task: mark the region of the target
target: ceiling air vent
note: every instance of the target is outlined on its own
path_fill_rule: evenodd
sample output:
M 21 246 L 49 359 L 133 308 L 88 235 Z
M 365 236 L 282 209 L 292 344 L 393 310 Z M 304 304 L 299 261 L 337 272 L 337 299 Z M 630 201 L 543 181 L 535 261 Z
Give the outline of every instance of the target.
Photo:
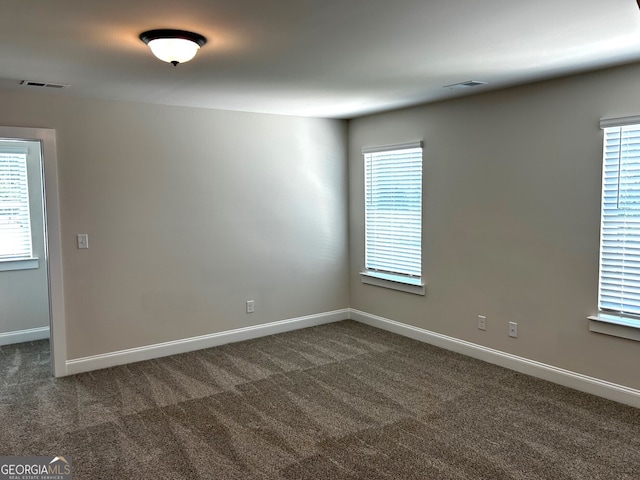
M 464 82 L 445 86 L 444 88 L 457 89 L 464 89 L 488 84 L 487 83 L 487 82 L 471 80 Z
M 67 84 L 63 84 L 47 82 L 33 81 L 22 80 L 19 85 L 27 86 L 47 88 L 61 89 L 70 86 Z

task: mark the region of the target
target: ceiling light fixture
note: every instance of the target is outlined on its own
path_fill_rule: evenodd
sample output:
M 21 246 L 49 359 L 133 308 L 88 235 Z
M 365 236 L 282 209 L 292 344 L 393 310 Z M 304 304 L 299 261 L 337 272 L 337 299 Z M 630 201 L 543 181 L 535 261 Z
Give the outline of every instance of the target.
M 164 29 L 157 29 L 148 31 L 141 33 L 139 37 L 144 43 L 148 45 L 154 55 L 161 60 L 174 65 L 175 66 L 180 63 L 184 63 L 190 60 L 195 56 L 197 52 L 207 41 L 205 37 L 199 34 L 182 30 Z

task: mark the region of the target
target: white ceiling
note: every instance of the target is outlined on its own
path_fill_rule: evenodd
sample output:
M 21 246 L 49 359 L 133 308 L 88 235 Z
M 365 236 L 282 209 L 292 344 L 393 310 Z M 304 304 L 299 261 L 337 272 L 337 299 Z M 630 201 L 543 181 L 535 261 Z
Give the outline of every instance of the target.
M 308 116 L 347 118 L 364 114 L 640 60 L 640 9 L 634 0 L 282 0 L 3 0 L 0 16 L 0 87 L 30 89 L 38 87 L 18 87 L 22 79 L 70 84 L 69 88 L 54 93 L 166 104 Z M 157 60 L 137 37 L 142 31 L 157 28 L 172 28 L 196 31 L 210 40 L 191 62 L 175 67 Z M 488 85 L 465 90 L 452 90 L 443 86 L 469 80 L 486 81 Z

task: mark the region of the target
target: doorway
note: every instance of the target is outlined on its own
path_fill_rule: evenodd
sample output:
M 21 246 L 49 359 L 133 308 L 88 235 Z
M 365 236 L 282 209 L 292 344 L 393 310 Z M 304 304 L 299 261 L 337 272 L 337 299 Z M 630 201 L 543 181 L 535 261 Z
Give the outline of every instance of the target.
M 61 250 L 57 179 L 57 163 L 54 130 L 12 127 L 0 127 L 0 305 L 0 345 L 16 344 L 49 338 L 51 373 L 56 376 L 66 375 L 66 349 L 62 287 Z
M 0 345 L 16 344 L 46 339 L 50 336 L 49 306 L 44 221 L 44 195 L 42 175 L 42 155 L 40 142 L 33 140 L 24 140 L 0 138 L 0 306 Z

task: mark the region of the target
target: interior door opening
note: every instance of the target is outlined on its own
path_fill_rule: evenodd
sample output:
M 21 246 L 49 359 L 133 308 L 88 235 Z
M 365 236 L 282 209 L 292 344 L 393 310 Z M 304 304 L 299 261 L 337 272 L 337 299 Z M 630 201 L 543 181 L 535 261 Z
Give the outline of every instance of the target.
M 0 127 L 0 347 L 8 345 L 33 345 L 43 347 L 39 355 L 33 348 L 14 349 L 17 369 L 22 361 L 43 360 L 43 352 L 48 353 L 48 371 L 56 376 L 66 375 L 66 342 L 65 331 L 57 173 L 57 162 L 54 130 L 16 127 Z
M 30 343 L 30 346 L 13 351 L 16 363 L 13 373 L 19 373 L 20 365 L 29 362 L 46 363 L 49 349 L 50 323 L 47 263 L 46 258 L 46 234 L 44 212 L 44 189 L 41 142 L 37 140 L 28 140 L 0 138 L 0 306 L 0 346 Z

